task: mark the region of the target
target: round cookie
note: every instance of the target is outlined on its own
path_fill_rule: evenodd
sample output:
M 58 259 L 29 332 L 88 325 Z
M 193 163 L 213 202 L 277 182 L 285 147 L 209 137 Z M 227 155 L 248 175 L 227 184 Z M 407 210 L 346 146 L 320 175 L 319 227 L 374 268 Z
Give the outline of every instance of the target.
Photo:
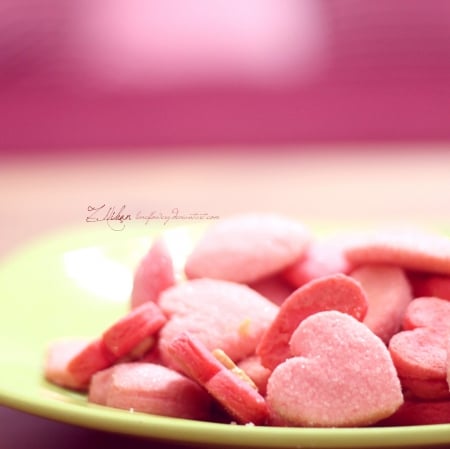
M 244 283 L 251 283 L 281 271 L 296 261 L 304 252 L 310 242 L 310 234 L 303 225 L 296 221 L 279 215 L 271 214 L 243 214 L 224 219 L 208 229 L 197 244 L 185 263 L 185 271 L 187 278 L 199 278 L 206 277 Z
M 318 312 L 328 310 L 338 310 L 352 315 L 361 321 L 367 312 L 367 298 L 359 283 L 350 277 L 343 274 L 336 274 L 327 276 L 311 281 L 293 292 L 282 304 L 276 317 L 261 339 L 256 350 L 261 359 L 263 366 L 272 369 L 291 356 L 289 341 L 296 327 L 307 317 Z
M 392 336 L 400 330 L 405 312 L 412 299 L 411 287 L 407 277 L 403 269 L 395 266 L 378 264 L 374 265 L 364 265 L 351 272 L 349 275 L 360 283 L 367 296 L 368 302 L 368 310 L 363 322 L 377 335 L 387 344 Z
M 188 332 L 198 337 L 209 350 L 219 348 L 225 351 L 236 363 L 253 353 L 262 335 L 272 322 L 278 311 L 278 307 L 270 301 L 247 286 L 227 281 L 206 278 L 190 280 L 179 284 L 163 292 L 160 298 L 159 305 L 168 318 L 166 325 L 161 329 L 158 345 L 163 362 L 171 365 L 171 357 L 167 350 L 168 346 L 177 335 L 183 332 Z

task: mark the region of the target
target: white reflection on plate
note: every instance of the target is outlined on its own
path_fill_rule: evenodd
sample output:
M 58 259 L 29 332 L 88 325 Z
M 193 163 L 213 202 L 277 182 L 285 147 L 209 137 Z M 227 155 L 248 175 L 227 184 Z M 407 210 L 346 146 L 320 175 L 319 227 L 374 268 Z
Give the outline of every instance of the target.
M 86 247 L 66 252 L 62 255 L 65 274 L 74 281 L 78 287 L 104 300 L 111 302 L 123 302 L 129 298 L 132 290 L 134 271 L 140 260 L 150 248 L 153 242 L 152 238 L 146 236 L 135 240 L 134 244 L 124 248 L 120 257 L 113 257 L 107 247 L 98 246 Z M 184 277 L 184 267 L 186 259 L 192 250 L 196 240 L 190 228 L 186 227 L 181 227 L 165 231 L 164 240 L 172 259 L 176 281 L 182 281 Z
M 79 249 L 64 253 L 63 258 L 64 269 L 66 273 L 79 287 L 100 298 L 113 302 L 122 302 L 130 296 L 133 278 L 133 274 L 129 267 L 109 257 L 101 247 L 88 247 Z

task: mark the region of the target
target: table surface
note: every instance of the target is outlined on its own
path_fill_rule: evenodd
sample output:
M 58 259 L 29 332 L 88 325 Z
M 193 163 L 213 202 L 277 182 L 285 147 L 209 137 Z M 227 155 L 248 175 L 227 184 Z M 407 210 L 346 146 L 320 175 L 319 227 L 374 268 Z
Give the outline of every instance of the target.
M 175 209 L 188 214 L 205 213 L 222 217 L 245 211 L 273 211 L 296 217 L 309 223 L 411 223 L 449 226 L 450 220 L 450 145 L 403 145 L 373 147 L 358 145 L 337 148 L 277 148 L 247 151 L 221 149 L 209 152 L 179 151 L 94 153 L 80 158 L 75 155 L 30 155 L 26 158 L 0 156 L 0 189 L 1 219 L 0 260 L 39 237 L 71 227 L 86 227 L 87 207 L 104 204 L 118 208 L 124 206 L 132 211 L 143 210 L 169 213 Z M 144 441 L 133 437 L 115 435 L 52 421 L 0 406 L 1 437 L 0 448 L 28 449 L 32 442 L 39 441 L 39 447 L 51 448 L 102 447 L 136 449 L 146 447 L 174 448 L 178 445 Z

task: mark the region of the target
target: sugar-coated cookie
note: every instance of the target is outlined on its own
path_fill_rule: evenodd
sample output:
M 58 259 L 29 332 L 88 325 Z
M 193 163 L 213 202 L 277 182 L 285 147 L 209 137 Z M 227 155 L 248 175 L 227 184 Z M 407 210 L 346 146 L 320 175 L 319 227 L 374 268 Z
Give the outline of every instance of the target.
M 386 346 L 368 327 L 348 314 L 336 311 L 327 311 L 314 314 L 302 321 L 292 336 L 291 346 L 294 356 L 277 366 L 270 377 L 267 386 L 267 402 L 276 423 L 292 426 L 327 427 L 349 427 L 370 425 L 393 414 L 403 402 L 403 398 L 400 382 Z
M 97 373 L 93 376 L 89 390 L 89 402 L 116 408 L 165 416 L 192 419 L 209 419 L 211 399 L 208 394 L 195 382 L 181 374 L 161 365 L 134 362 L 119 364 Z
M 352 315 L 361 321 L 367 312 L 367 298 L 359 283 L 351 277 L 341 274 L 334 274 L 311 281 L 293 292 L 282 304 L 276 317 L 261 339 L 256 350 L 264 366 L 273 370 L 278 364 L 290 357 L 289 341 L 293 332 L 303 319 L 317 312 L 328 310 L 338 310 Z
M 206 277 L 244 283 L 250 283 L 281 271 L 298 259 L 309 245 L 310 235 L 304 226 L 297 221 L 275 214 L 243 214 L 224 219 L 209 228 L 202 237 L 188 258 L 185 267 L 185 272 L 188 278 L 199 278 Z
M 236 362 L 254 353 L 256 347 L 261 337 L 276 316 L 278 307 L 267 299 L 247 286 L 232 282 L 213 279 L 194 279 L 179 284 L 163 292 L 160 298 L 159 304 L 163 311 L 169 318 L 167 323 L 160 332 L 159 347 L 163 361 L 170 364 L 170 355 L 167 350 L 167 346 L 179 334 L 186 331 L 198 337 L 206 346 L 210 350 L 221 348 Z

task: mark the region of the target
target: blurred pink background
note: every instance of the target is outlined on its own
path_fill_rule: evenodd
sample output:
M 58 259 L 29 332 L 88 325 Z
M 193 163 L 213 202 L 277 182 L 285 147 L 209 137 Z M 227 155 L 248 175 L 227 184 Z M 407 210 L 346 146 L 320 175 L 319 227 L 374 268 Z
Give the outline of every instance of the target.
M 404 141 L 448 142 L 450 138 L 450 2 L 446 0 L 240 0 L 79 0 L 0 0 L 0 151 L 15 153 L 107 150 L 182 147 L 243 146 L 248 148 L 309 143 Z

